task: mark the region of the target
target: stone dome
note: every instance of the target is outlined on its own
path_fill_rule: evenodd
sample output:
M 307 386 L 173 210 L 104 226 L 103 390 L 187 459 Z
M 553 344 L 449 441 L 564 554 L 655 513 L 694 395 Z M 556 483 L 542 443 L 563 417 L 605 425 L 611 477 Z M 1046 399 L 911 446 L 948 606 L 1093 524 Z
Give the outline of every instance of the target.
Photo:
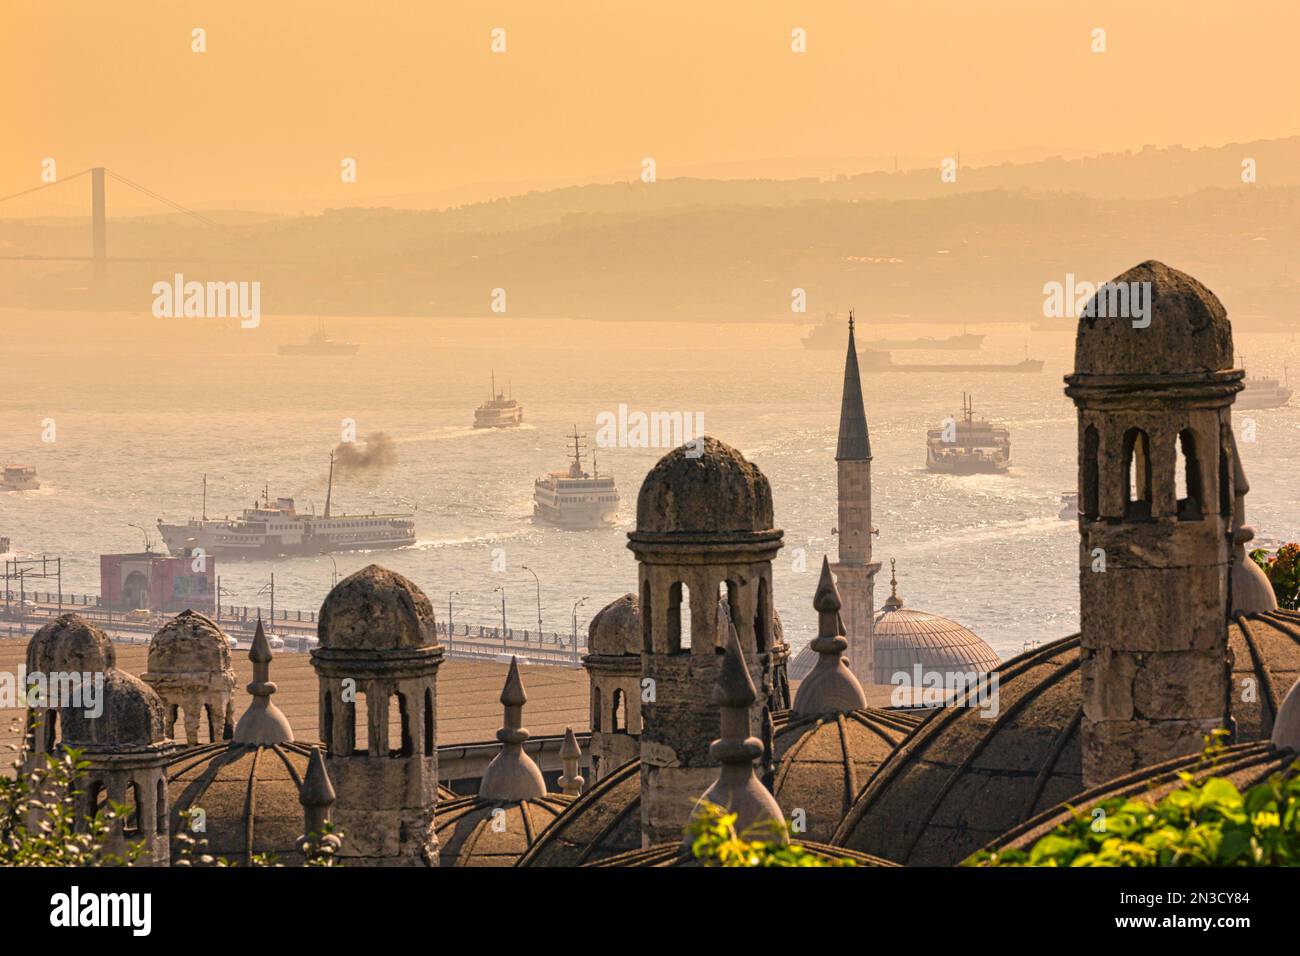
M 636 595 L 627 592 L 601 609 L 592 619 L 589 625 L 588 648 L 590 653 L 609 656 L 641 656 L 643 640 L 642 620 Z
M 1098 803 L 1113 798 L 1139 799 L 1149 803 L 1157 802 L 1170 792 L 1184 786 L 1182 773 L 1189 773 L 1197 783 L 1210 776 L 1228 779 L 1242 792 L 1278 774 L 1289 780 L 1300 771 L 1300 763 L 1294 750 L 1277 748 L 1267 741 L 1255 741 L 1226 747 L 1212 763 L 1207 763 L 1199 753 L 1172 759 L 1105 783 L 1075 796 L 1067 806 L 1058 806 L 1029 820 L 982 848 L 994 852 L 1011 848 L 1028 852 L 1039 839 L 1073 819 L 1077 812 L 1090 817 L 1089 809 Z
M 400 574 L 373 564 L 356 572 L 337 584 L 326 597 L 320 609 L 318 628 L 319 648 L 326 649 L 366 651 L 427 648 L 437 645 L 434 614 L 430 601 L 420 588 Z
M 518 865 L 543 867 L 583 865 L 641 847 L 640 790 L 640 758 L 630 761 L 603 777 L 574 801 L 519 859 Z
M 116 653 L 112 641 L 99 627 L 74 613 L 65 613 L 36 632 L 28 646 L 27 666 L 29 670 L 39 670 L 43 673 L 54 671 L 85 673 L 101 673 L 116 666 Z
M 1150 283 L 1150 326 L 1134 328 L 1134 316 L 1082 316 L 1077 324 L 1075 376 L 1177 374 L 1214 372 L 1233 368 L 1232 334 L 1226 311 L 1215 295 L 1192 276 L 1150 259 L 1117 276 L 1111 283 Z
M 435 824 L 439 845 L 441 866 L 513 866 L 551 824 L 575 799 L 565 794 L 548 793 L 541 797 L 517 802 L 490 801 L 476 797 L 463 797 L 438 805 Z
M 233 687 L 234 679 L 229 640 L 219 626 L 203 614 L 187 609 L 174 617 L 156 632 L 149 645 L 145 678 L 211 674 L 228 674 Z
M 150 746 L 164 741 L 164 706 L 157 694 L 145 683 L 133 675 L 115 668 L 110 668 L 102 672 L 102 712 L 95 716 L 89 716 L 85 707 L 65 706 L 60 709 L 62 725 L 62 741 L 65 745 L 88 750 L 126 750 Z
M 772 496 L 769 482 L 759 469 L 736 450 L 709 435 L 699 441 L 677 447 L 661 458 L 645 477 L 638 496 L 637 511 L 637 533 L 694 533 L 767 532 L 774 528 Z
M 249 865 L 251 854 L 273 854 L 277 862 L 292 866 L 301 864 L 303 857 L 296 844 L 306 824 L 300 796 L 310 757 L 311 747 L 296 743 L 267 746 L 214 743 L 184 750 L 168 766 L 168 791 L 171 807 L 170 828 L 173 838 L 185 829 L 180 812 L 200 808 L 204 811 L 206 831 L 192 836 L 207 840 L 206 852 L 242 866 Z M 177 857 L 178 845 L 173 841 L 173 862 Z
M 953 865 L 1026 820 L 1073 799 L 1083 790 L 1079 728 L 1082 716 L 1078 634 L 1004 661 L 997 669 L 996 713 L 976 700 L 938 709 L 889 757 L 863 789 L 835 835 L 833 842 L 909 865 Z M 1233 663 L 1231 709 L 1239 742 L 1268 738 L 1284 692 L 1300 677 L 1300 612 L 1280 611 L 1236 616 L 1228 628 L 1228 644 Z

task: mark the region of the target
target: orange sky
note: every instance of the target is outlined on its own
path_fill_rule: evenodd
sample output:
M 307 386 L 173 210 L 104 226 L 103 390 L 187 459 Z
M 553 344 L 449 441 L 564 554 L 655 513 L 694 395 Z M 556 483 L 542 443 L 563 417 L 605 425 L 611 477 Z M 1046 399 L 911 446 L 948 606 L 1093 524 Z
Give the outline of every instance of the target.
M 327 201 L 441 190 L 469 183 L 567 179 L 622 170 L 635 177 L 642 156 L 655 156 L 662 178 L 677 166 L 779 157 L 973 154 L 1028 146 L 1103 150 L 1175 143 L 1202 145 L 1295 134 L 1300 128 L 1300 3 L 1282 2 L 993 0 L 872 2 L 746 0 L 493 2 L 461 0 L 275 0 L 62 2 L 6 0 L 0 18 L 0 83 L 20 95 L 0 97 L 0 195 L 38 184 L 41 158 L 55 156 L 62 176 L 100 163 L 183 202 L 316 198 Z M 340 183 L 339 162 L 350 155 L 358 160 L 358 184 Z M 1090 52 L 1090 29 L 1107 28 L 1109 52 Z M 490 29 L 507 29 L 507 53 L 490 53 Z M 208 53 L 190 52 L 192 28 L 207 28 Z M 790 53 L 790 31 L 807 29 L 808 53 Z

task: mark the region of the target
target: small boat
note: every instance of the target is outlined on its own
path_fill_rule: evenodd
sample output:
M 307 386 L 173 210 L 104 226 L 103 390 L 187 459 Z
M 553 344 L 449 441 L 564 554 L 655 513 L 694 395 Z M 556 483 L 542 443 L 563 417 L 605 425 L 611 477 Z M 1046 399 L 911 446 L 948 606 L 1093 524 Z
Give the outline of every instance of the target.
M 1234 408 L 1240 410 L 1258 410 L 1285 407 L 1294 393 L 1289 386 L 1289 377 L 1284 365 L 1284 382 L 1274 378 L 1248 376 L 1243 380 L 1244 389 L 1235 397 Z
M 1066 492 L 1061 494 L 1059 518 L 1063 520 L 1073 521 L 1078 518 L 1078 492 Z
M 583 470 L 581 437 L 574 426 L 572 462 L 566 471 L 553 472 L 535 481 L 534 500 L 534 522 L 572 529 L 601 527 L 611 522 L 617 516 L 620 497 L 612 474 L 601 475 L 596 467 L 594 453 L 591 473 Z
M 36 471 L 34 467 L 28 466 L 6 466 L 0 479 L 0 490 L 7 491 L 18 491 L 37 490 L 41 487 L 39 482 L 36 478 Z
M 305 342 L 281 344 L 278 348 L 278 354 L 286 356 L 334 356 L 355 355 L 359 350 L 360 344 L 334 339 L 325 332 L 323 320 Z
M 521 425 L 523 418 L 523 408 L 520 403 L 496 389 L 494 372 L 491 379 L 492 387 L 488 401 L 476 408 L 473 428 L 477 429 L 486 428 L 506 428 Z

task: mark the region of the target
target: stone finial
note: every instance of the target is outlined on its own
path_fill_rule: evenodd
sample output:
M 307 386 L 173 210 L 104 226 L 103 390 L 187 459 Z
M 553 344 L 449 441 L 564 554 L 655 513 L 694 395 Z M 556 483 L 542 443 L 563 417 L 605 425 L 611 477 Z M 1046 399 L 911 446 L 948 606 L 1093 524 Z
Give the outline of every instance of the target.
M 512 656 L 507 678 L 500 697 L 504 710 L 503 726 L 497 733 L 497 738 L 502 744 L 502 748 L 485 769 L 480 785 L 479 799 L 497 802 L 515 802 L 543 797 L 546 793 L 546 786 L 541 772 L 534 761 L 522 750 L 522 745 L 529 737 L 529 733 L 522 725 L 522 709 L 527 699 L 520 676 L 516 657 Z
M 1266 574 L 1247 554 L 1246 544 L 1254 538 L 1254 529 L 1246 523 L 1245 501 L 1249 488 L 1234 434 L 1230 432 L 1231 451 L 1234 464 L 1234 492 L 1235 496 L 1232 525 L 1233 539 L 1233 562 L 1231 574 L 1232 613 L 1251 613 L 1276 611 L 1278 607 L 1274 590 Z
M 1275 719 L 1270 741 L 1274 747 L 1280 750 L 1300 751 L 1300 681 L 1297 681 L 1286 694 Z
M 803 716 L 847 712 L 865 708 L 867 704 L 862 686 L 842 657 L 848 645 L 840 615 L 841 601 L 828 561 L 824 555 L 821 574 L 813 602 L 819 618 L 818 635 L 809 645 L 818 655 L 817 664 L 800 685 L 793 706 L 794 713 Z
M 580 774 L 580 768 L 581 750 L 572 727 L 567 727 L 565 733 L 564 740 L 560 751 L 563 773 L 559 781 L 562 792 L 576 797 L 581 793 L 585 780 Z
M 304 809 L 304 835 L 297 841 L 300 851 L 305 849 L 308 844 L 324 839 L 333 839 L 335 849 L 340 844 L 337 837 L 321 838 L 325 824 L 330 821 L 330 812 L 336 798 L 335 790 L 329 778 L 322 751 L 319 747 L 313 745 L 300 793 L 300 802 Z
M 895 570 L 895 559 L 890 559 L 891 574 L 890 583 L 891 589 L 891 593 L 890 597 L 886 599 L 883 606 L 885 610 L 896 610 L 902 608 L 904 604 L 897 591 L 897 582 Z
M 721 736 L 710 745 L 710 756 L 721 764 L 717 779 L 701 797 L 701 801 L 715 804 L 736 815 L 735 828 L 741 833 L 757 825 L 777 821 L 770 833 L 764 833 L 763 838 L 782 843 L 788 842 L 783 814 L 775 799 L 754 775 L 754 762 L 763 752 L 763 743 L 752 735 L 750 710 L 756 698 L 756 689 L 746 665 L 735 628 L 729 623 L 724 643 L 724 652 L 711 698 L 721 709 Z
M 249 658 L 253 665 L 253 678 L 246 688 L 254 698 L 236 725 L 232 740 L 236 744 L 263 746 L 292 742 L 295 737 L 286 717 L 272 701 L 271 697 L 277 689 L 277 685 L 269 679 L 269 666 L 272 659 L 272 653 L 259 615 L 253 642 L 249 652 Z

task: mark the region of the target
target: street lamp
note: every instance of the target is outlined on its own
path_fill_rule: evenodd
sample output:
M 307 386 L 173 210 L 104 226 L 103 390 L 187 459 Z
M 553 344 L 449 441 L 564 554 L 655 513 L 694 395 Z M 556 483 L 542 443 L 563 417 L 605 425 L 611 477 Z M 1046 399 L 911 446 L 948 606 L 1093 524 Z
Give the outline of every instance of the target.
M 542 628 L 543 628 L 541 611 L 540 596 L 540 581 L 535 571 L 527 566 L 521 566 L 522 569 L 527 571 L 534 576 L 537 590 L 537 628 L 539 647 L 540 648 L 542 644 Z
M 585 596 L 574 603 L 572 614 L 572 628 L 573 650 L 574 657 L 576 662 L 578 656 L 577 649 L 578 640 L 577 633 L 577 609 L 590 598 Z
M 333 575 L 331 589 L 337 585 L 338 581 L 338 571 L 337 564 L 332 555 L 328 554 L 326 555 L 329 559 L 333 567 Z
M 503 646 L 507 641 L 506 606 L 506 595 L 504 585 L 493 588 L 493 592 L 501 592 L 502 622 L 502 635 Z
M 453 611 L 452 600 L 453 596 L 457 596 L 462 592 L 449 590 L 448 597 L 447 637 L 450 643 L 453 635 L 452 625 Z

